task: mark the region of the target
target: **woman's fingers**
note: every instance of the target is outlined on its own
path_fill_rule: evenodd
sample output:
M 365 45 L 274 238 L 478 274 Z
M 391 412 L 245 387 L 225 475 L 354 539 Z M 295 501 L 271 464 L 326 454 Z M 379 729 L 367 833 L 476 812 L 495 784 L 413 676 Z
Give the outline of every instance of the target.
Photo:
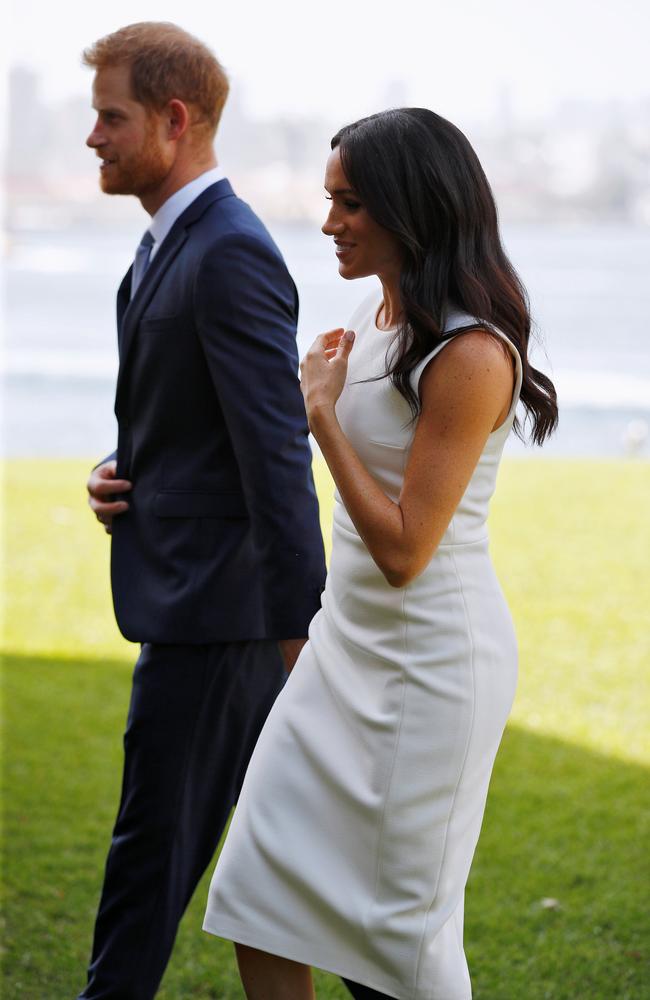
M 354 343 L 355 335 L 354 331 L 350 330 L 347 330 L 340 339 L 334 353 L 333 358 L 347 361 L 347 359 L 352 349 Z
M 304 377 L 308 371 L 314 371 L 313 366 L 322 363 L 323 358 L 329 362 L 347 358 L 354 342 L 354 331 L 347 331 L 343 328 L 338 328 L 319 335 L 315 340 L 300 364 L 301 373 Z
M 347 367 L 348 358 L 353 346 L 355 337 L 355 332 L 350 330 L 344 332 L 332 345 L 324 350 L 324 356 L 328 362 L 338 365 L 342 363 Z
M 353 330 L 337 332 L 336 337 L 331 339 L 325 349 L 325 356 L 330 360 L 339 357 L 347 358 L 352 348 L 354 342 L 355 334 Z
M 321 335 L 321 338 L 325 346 L 330 346 L 334 341 L 338 342 L 345 332 L 343 328 L 337 328 Z
M 347 361 L 354 339 L 354 332 L 339 328 L 318 336 L 301 362 L 301 388 L 305 401 L 308 419 L 311 419 L 311 414 L 323 408 L 333 407 L 340 395 L 345 383 L 347 372 Z
M 322 335 L 321 348 L 328 358 L 332 352 L 335 352 L 339 344 L 344 333 L 343 328 L 335 331 L 330 331 L 329 333 Z
M 323 357 L 327 360 L 331 360 L 335 357 L 338 346 L 344 334 L 344 328 L 338 328 L 317 336 L 304 358 L 302 359 L 300 367 L 302 372 L 306 364 Z

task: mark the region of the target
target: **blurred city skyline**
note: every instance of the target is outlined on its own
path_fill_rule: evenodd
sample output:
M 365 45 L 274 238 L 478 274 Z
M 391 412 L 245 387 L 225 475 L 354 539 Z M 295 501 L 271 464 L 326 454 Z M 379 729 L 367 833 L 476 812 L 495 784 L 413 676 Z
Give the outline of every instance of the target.
M 650 100 L 600 102 L 574 98 L 561 100 L 547 115 L 524 121 L 515 113 L 512 89 L 503 85 L 488 114 L 468 126 L 457 120 L 475 147 L 493 187 L 503 222 L 586 222 L 595 220 L 650 225 Z M 142 212 L 134 199 L 104 197 L 99 190 L 97 158 L 84 144 L 94 119 L 89 94 L 52 100 L 39 73 L 24 67 L 14 67 L 9 74 L 6 161 L 7 219 L 9 229 L 31 228 L 32 218 L 40 225 L 73 223 L 77 220 L 128 224 Z M 265 218 L 286 221 L 317 221 L 324 213 L 322 178 L 331 136 L 342 123 L 324 115 L 262 118 L 251 115 L 243 88 L 233 87 L 215 143 L 220 161 L 242 196 L 252 199 Z M 405 105 L 407 82 L 395 79 L 386 85 L 384 107 Z
M 344 123 L 387 106 L 425 105 L 456 122 L 474 144 L 493 186 L 503 221 L 543 222 L 610 221 L 650 225 L 650 90 L 645 49 L 650 32 L 650 6 L 638 0 L 620 0 L 615 7 L 601 0 L 549 0 L 543 5 L 523 5 L 515 0 L 457 0 L 455 4 L 358 0 L 344 8 L 327 8 L 294 0 L 234 5 L 215 13 L 197 0 L 186 0 L 182 7 L 167 0 L 116 0 L 107 8 L 72 0 L 54 7 L 41 0 L 12 0 L 9 10 L 9 63 L 5 143 L 9 228 L 29 226 L 31 220 L 60 225 L 78 218 L 120 224 L 142 215 L 133 199 L 101 198 L 95 159 L 84 143 L 93 121 L 90 96 L 92 73 L 80 63 L 83 48 L 107 32 L 137 20 L 173 20 L 211 45 L 231 76 L 232 90 L 216 142 L 219 159 L 240 192 L 269 220 L 316 220 L 324 214 L 322 180 L 331 135 Z
M 297 0 L 276 0 L 272 5 L 256 0 L 213 9 L 199 0 L 115 0 L 108 6 L 72 0 L 54 6 L 42 0 L 9 0 L 9 30 L 10 62 L 38 72 L 50 101 L 89 94 L 89 71 L 81 65 L 81 50 L 101 36 L 125 24 L 143 20 L 171 20 L 203 39 L 216 53 L 233 80 L 233 89 L 244 95 L 249 116 L 256 118 L 331 116 L 339 124 L 379 110 L 393 81 L 399 81 L 406 102 L 429 107 L 465 127 L 489 113 L 502 91 L 507 91 L 514 115 L 524 121 L 547 115 L 563 100 L 632 101 L 650 97 L 646 51 L 650 28 L 650 6 L 642 0 L 546 0 L 544 4 L 523 4 L 516 0 L 457 0 L 452 4 L 439 0 L 402 0 L 398 5 L 387 0 L 356 0 L 341 8 Z

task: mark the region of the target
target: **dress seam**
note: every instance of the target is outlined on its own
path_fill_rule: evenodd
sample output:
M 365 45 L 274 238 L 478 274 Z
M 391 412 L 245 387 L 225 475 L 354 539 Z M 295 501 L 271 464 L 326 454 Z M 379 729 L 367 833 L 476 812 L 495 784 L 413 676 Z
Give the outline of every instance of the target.
M 373 899 L 377 903 L 385 827 L 385 820 L 398 753 L 399 744 L 403 720 L 406 689 L 405 671 L 402 667 L 402 688 L 398 722 L 395 740 L 393 748 L 392 759 L 381 816 L 379 833 L 377 845 L 377 853 Z M 405 655 L 407 648 L 406 629 L 407 625 L 404 607 L 406 598 L 406 587 L 402 596 L 402 613 L 404 620 L 404 637 Z
M 426 911 L 417 954 L 415 975 L 416 995 L 420 977 L 423 945 L 425 940 L 428 921 L 431 910 L 436 900 L 446 859 L 449 829 L 456 800 L 465 769 L 474 728 L 476 711 L 476 697 L 475 664 L 474 660 L 475 648 L 466 600 L 460 575 L 452 549 L 450 553 L 467 624 L 467 633 L 470 641 L 471 651 L 470 657 L 471 665 L 472 695 L 472 708 L 471 719 L 462 761 L 451 801 L 446 824 L 443 848 L 436 882 L 430 905 Z
M 489 541 L 489 534 L 485 534 L 481 536 L 467 541 L 455 541 L 444 543 L 440 543 L 437 547 L 436 551 L 443 550 L 461 548 L 477 545 L 484 542 Z M 450 525 L 454 524 L 453 517 Z

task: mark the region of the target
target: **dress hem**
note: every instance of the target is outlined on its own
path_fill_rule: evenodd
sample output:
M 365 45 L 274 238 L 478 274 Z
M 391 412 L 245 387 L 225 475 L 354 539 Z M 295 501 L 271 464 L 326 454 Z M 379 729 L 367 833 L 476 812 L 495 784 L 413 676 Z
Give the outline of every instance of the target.
M 395 1000 L 472 1000 L 471 994 L 441 995 L 416 989 L 408 991 L 397 985 L 370 979 L 360 974 L 358 969 L 343 968 L 336 959 L 331 960 L 323 953 L 309 947 L 303 941 L 285 936 L 280 940 L 264 935 L 255 936 L 250 929 L 232 921 L 223 920 L 215 921 L 206 917 L 202 929 L 209 934 L 222 938 L 303 964 L 308 965 L 386 994 Z

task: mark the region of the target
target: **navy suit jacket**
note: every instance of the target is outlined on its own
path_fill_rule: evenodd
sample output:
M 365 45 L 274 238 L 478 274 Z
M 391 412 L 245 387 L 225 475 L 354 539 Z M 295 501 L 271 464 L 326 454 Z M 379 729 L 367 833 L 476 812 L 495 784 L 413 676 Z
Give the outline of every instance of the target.
M 132 641 L 162 643 L 200 643 L 307 636 L 307 626 L 320 605 L 325 569 L 304 408 L 297 378 L 296 320 L 298 303 L 295 287 L 277 247 L 250 207 L 236 197 L 228 181 L 222 179 L 203 192 L 178 219 L 159 248 L 131 302 L 129 271 L 118 292 L 119 366 L 115 410 L 118 421 L 117 476 L 133 481 L 129 510 L 114 519 L 112 533 L 112 589 L 117 622 L 124 636 Z

